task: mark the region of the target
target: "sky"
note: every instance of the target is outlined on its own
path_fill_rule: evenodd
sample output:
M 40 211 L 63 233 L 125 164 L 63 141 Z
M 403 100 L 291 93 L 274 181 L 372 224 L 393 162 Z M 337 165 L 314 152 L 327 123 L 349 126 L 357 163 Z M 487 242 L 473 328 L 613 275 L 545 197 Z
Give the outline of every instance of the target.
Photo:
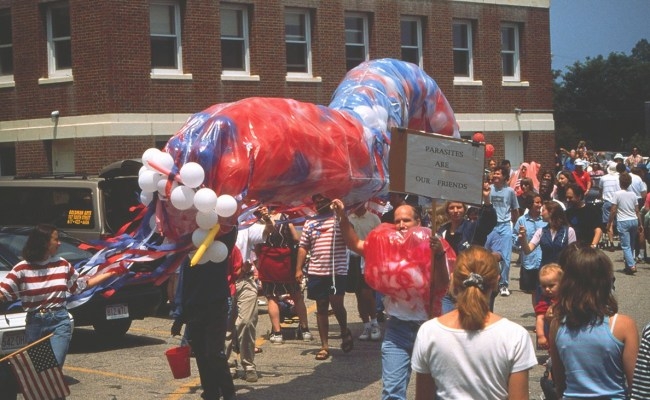
M 552 68 L 566 70 L 566 66 L 571 66 L 577 61 L 584 62 L 586 57 L 593 58 L 601 54 L 605 58 L 612 52 L 620 52 L 631 56 L 631 50 L 640 39 L 647 39 L 650 43 L 650 0 L 551 0 L 550 17 Z

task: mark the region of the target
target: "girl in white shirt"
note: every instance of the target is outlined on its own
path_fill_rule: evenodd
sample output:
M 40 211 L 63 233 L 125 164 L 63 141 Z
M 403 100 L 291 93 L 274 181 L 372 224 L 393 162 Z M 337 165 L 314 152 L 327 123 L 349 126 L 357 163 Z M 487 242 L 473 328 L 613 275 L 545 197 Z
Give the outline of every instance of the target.
M 430 399 L 435 392 L 436 398 L 509 399 L 528 399 L 528 381 L 529 371 L 537 362 L 531 338 L 523 327 L 489 311 L 490 294 L 496 289 L 500 274 L 497 262 L 493 255 L 482 247 L 472 246 L 458 255 L 452 281 L 453 289 L 457 302 L 457 309 L 423 324 L 418 332 L 413 351 L 412 367 L 416 374 L 416 400 Z

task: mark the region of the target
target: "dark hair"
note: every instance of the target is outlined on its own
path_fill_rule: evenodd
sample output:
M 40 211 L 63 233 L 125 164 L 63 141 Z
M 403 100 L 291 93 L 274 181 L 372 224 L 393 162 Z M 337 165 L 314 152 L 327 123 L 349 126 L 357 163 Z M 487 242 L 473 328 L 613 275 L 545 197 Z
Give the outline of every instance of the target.
M 630 175 L 626 172 L 622 172 L 619 176 L 619 182 L 621 189 L 628 189 L 632 182 L 632 179 Z
M 559 300 L 555 308 L 558 320 L 564 320 L 568 328 L 578 328 L 592 324 L 602 323 L 605 316 L 611 316 L 618 312 L 618 304 L 612 293 L 613 271 L 613 265 L 609 257 L 601 250 L 589 247 L 582 247 L 572 244 L 563 250 L 560 254 L 558 262 L 562 267 L 564 273 L 560 283 L 558 296 Z
M 497 165 L 493 170 L 494 172 L 499 171 L 500 171 L 506 183 L 509 178 L 509 173 L 508 168 L 503 165 Z
M 550 227 L 556 230 L 563 226 L 568 226 L 568 221 L 565 212 L 559 202 L 553 201 L 547 201 L 544 206 L 548 212 L 549 216 L 549 220 L 548 222 Z
M 553 189 L 553 182 L 547 179 L 542 179 L 540 182 L 539 189 L 539 193 L 542 197 L 542 200 L 546 201 L 551 200 L 551 196 Z
M 38 224 L 30 233 L 21 254 L 26 262 L 33 262 L 42 261 L 46 259 L 47 254 L 52 236 L 52 235 L 57 229 L 54 225 L 48 224 Z
M 556 183 L 557 181 L 557 177 L 559 177 L 561 175 L 567 178 L 568 182 L 571 183 L 575 183 L 575 179 L 571 171 L 565 170 L 563 170 L 559 172 L 556 177 Z
M 576 183 L 571 183 L 567 185 L 566 190 L 571 189 L 573 193 L 577 200 L 581 200 L 584 198 L 584 194 L 585 194 L 584 190 L 581 186 Z
M 626 172 L 627 170 L 627 168 L 624 163 L 617 163 L 616 167 L 616 171 L 620 173 Z
M 540 177 L 540 183 L 543 179 L 544 175 L 548 175 L 552 178 L 550 180 L 551 184 L 554 184 L 555 182 L 555 172 L 551 170 L 543 170 Z

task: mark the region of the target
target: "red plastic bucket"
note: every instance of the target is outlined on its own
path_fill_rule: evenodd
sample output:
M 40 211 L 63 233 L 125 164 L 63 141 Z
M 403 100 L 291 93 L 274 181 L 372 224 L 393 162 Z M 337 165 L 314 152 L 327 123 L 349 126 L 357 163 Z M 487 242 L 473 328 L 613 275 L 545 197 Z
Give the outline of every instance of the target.
M 190 346 L 182 346 L 169 349 L 165 352 L 166 356 L 173 375 L 174 379 L 181 379 L 189 377 L 191 375 L 190 362 Z

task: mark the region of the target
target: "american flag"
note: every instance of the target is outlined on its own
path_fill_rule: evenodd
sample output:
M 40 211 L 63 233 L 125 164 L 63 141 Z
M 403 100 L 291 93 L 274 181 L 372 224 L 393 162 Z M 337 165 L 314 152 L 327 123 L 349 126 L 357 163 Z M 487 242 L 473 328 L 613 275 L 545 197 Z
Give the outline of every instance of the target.
M 29 346 L 11 356 L 7 359 L 10 363 L 19 384 L 22 390 L 23 397 L 27 400 L 52 400 L 62 398 L 70 394 L 69 388 L 65 382 L 61 369 L 58 364 L 52 349 L 49 338 L 47 338 Z

